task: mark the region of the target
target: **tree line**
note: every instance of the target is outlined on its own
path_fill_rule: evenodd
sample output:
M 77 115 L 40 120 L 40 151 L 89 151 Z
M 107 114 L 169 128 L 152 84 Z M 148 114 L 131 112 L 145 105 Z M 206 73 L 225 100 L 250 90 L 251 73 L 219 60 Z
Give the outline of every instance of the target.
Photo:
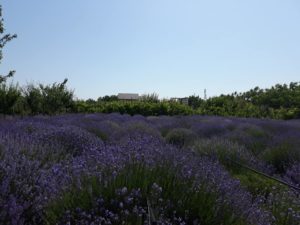
M 291 82 L 289 85 L 285 84 L 276 84 L 276 85 L 266 89 L 261 89 L 258 87 L 242 93 L 235 92 L 231 94 L 212 97 L 205 100 L 198 96 L 193 95 L 188 97 L 188 105 L 186 105 L 166 100 L 159 100 L 157 95 L 153 94 L 143 96 L 139 102 L 121 102 L 117 100 L 117 96 L 106 96 L 103 98 L 98 98 L 97 100 L 77 101 L 77 110 L 80 112 L 105 112 L 103 113 L 117 112 L 131 114 L 141 114 L 146 116 L 151 115 L 188 115 L 192 114 L 225 116 L 248 117 L 262 118 L 283 119 L 295 119 L 300 118 L 300 82 Z
M 30 84 L 22 87 L 6 79 L 0 83 L 0 114 L 13 115 L 27 115 L 71 113 L 107 113 L 118 112 L 122 114 L 128 114 L 132 115 L 139 114 L 146 116 L 171 115 L 190 115 L 194 114 L 205 115 L 248 117 L 280 119 L 300 119 L 300 82 L 293 82 L 288 85 L 284 84 L 279 84 L 267 89 L 261 89 L 257 87 L 246 92 L 212 97 L 206 100 L 194 95 L 188 97 L 188 105 L 183 104 L 167 100 L 159 100 L 157 95 L 153 94 L 145 95 L 138 101 L 119 101 L 116 95 L 100 97 L 96 100 L 91 99 L 85 100 L 79 100 L 75 98 L 74 91 L 67 87 L 67 79 L 60 83 L 55 83 L 46 85 L 40 84 Z
M 282 119 L 289 119 L 300 118 L 300 82 L 291 82 L 289 85 L 285 84 L 276 84 L 270 88 L 262 89 L 258 87 L 245 92 L 239 93 L 235 92 L 228 95 L 222 95 L 210 98 L 205 101 L 197 96 L 189 96 L 189 105 L 200 112 L 200 114 L 230 116 L 267 118 Z

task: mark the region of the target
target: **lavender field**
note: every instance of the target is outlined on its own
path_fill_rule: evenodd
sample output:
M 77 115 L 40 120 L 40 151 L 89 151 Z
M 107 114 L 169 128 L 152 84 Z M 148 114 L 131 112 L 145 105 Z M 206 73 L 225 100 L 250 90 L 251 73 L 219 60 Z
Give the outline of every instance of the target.
M 288 186 L 256 173 L 239 165 L 244 165 L 300 188 L 300 120 L 281 121 L 201 116 L 149 117 L 114 114 L 76 114 L 57 116 L 41 116 L 21 118 L 8 118 L 0 120 L 0 224 L 131 224 L 188 224 L 215 225 L 219 224 L 252 225 L 257 224 L 266 225 L 271 224 L 300 225 L 300 192 Z

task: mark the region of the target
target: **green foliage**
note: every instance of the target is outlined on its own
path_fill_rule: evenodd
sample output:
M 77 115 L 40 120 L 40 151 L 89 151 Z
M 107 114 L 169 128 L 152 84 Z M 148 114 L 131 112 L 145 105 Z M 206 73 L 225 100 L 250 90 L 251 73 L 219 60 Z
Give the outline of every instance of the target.
M 163 102 L 153 103 L 141 101 L 133 102 L 114 101 L 110 102 L 98 102 L 95 104 L 89 104 L 84 101 L 76 101 L 76 111 L 84 113 L 85 112 L 92 112 L 109 113 L 118 112 L 122 114 L 126 114 L 133 115 L 139 114 L 145 116 L 171 115 L 189 115 L 193 113 L 193 110 L 188 106 L 179 103 L 173 102 Z
M 210 98 L 206 101 L 202 102 L 197 109 L 198 113 L 202 114 L 213 115 L 248 117 L 270 118 L 279 119 L 291 119 L 300 118 L 300 82 L 291 82 L 290 85 L 282 85 L 278 84 L 268 89 L 261 89 L 257 87 L 246 92 L 238 94 L 237 92 L 230 95 L 222 95 Z M 194 96 L 191 101 L 195 98 Z
M 97 102 L 93 101 L 77 101 L 77 111 L 82 112 L 102 112 L 107 113 L 116 112 L 130 114 L 130 115 L 139 114 L 146 116 L 167 115 L 188 115 L 193 114 L 226 116 L 249 117 L 263 118 L 284 119 L 291 119 L 300 118 L 300 84 L 295 82 L 288 85 L 276 85 L 268 89 L 263 90 L 258 88 L 258 87 L 244 93 L 234 93 L 230 95 L 222 95 L 204 100 L 197 96 L 189 96 L 188 101 L 188 106 L 183 104 L 167 101 L 159 101 L 156 93 L 141 96 L 141 101 L 133 102 L 119 102 L 116 96 L 104 96 L 103 98 L 99 98 Z
M 103 102 L 101 101 L 105 102 L 109 102 L 116 101 L 118 100 L 118 97 L 115 95 L 113 95 L 109 96 L 107 95 L 103 97 L 99 97 L 97 100 L 97 102 Z
M 269 195 L 272 196 L 268 200 L 266 204 L 266 208 L 271 211 L 273 215 L 276 219 L 276 225 L 299 225 L 299 217 L 296 217 L 294 213 L 300 210 L 300 206 L 299 203 L 295 202 L 295 199 L 299 197 L 299 193 L 296 193 L 289 190 L 288 189 L 278 185 L 277 186 L 273 186 L 272 191 Z
M 140 101 L 148 102 L 153 103 L 158 103 L 159 101 L 159 95 L 157 93 L 154 93 L 150 94 L 145 94 L 140 97 Z
M 277 182 L 268 178 L 262 176 L 251 171 L 241 168 L 238 173 L 237 171 L 233 172 L 231 171 L 232 176 L 240 181 L 242 186 L 246 188 L 249 191 L 255 196 L 263 196 L 267 198 L 269 194 L 273 191 L 274 187 L 280 187 L 281 189 L 285 188 Z
M 18 85 L 13 83 L 9 84 L 5 83 L 1 83 L 0 86 L 0 114 L 14 114 L 15 112 L 15 108 L 14 108 L 17 102 L 21 96 L 21 92 Z
M 192 95 L 194 96 L 189 96 L 188 101 L 188 105 L 192 107 L 194 109 L 199 108 L 203 103 L 205 101 L 198 96 Z
M 197 139 L 197 134 L 192 131 L 188 129 L 182 128 L 175 128 L 168 132 L 165 138 L 167 142 L 181 148 L 181 147 L 185 146 L 190 145 Z
M 55 83 L 51 85 L 45 85 L 41 84 L 37 85 L 31 84 L 28 85 L 22 89 L 22 97 L 24 105 L 23 111 L 27 112 L 27 114 L 35 115 L 40 114 L 55 114 L 62 113 L 71 112 L 75 111 L 75 106 L 73 98 L 73 91 L 67 89 L 66 84 L 68 79 L 66 79 L 61 83 Z
M 233 177 L 239 180 L 242 187 L 246 188 L 254 196 L 264 199 L 262 206 L 262 208 L 270 211 L 275 219 L 274 224 L 283 225 L 295 225 L 299 223 L 292 215 L 291 209 L 295 210 L 299 210 L 299 204 L 295 203 L 294 198 L 297 198 L 297 194 L 289 191 L 289 188 L 272 179 L 263 176 L 238 165 L 232 163 L 227 159 L 231 159 L 240 163 L 246 165 L 252 155 L 244 149 L 239 146 L 226 140 L 216 139 L 207 139 L 205 140 L 198 140 L 193 146 L 193 150 L 199 154 L 211 157 L 215 157 L 223 164 Z M 274 150 L 277 152 L 272 152 L 274 149 L 267 154 L 275 154 L 268 156 L 274 161 L 275 165 L 279 163 L 278 167 L 280 168 L 287 164 L 291 157 L 287 155 L 291 154 L 294 158 L 296 154 L 292 154 L 287 150 L 291 148 L 281 148 Z M 254 132 L 253 135 L 258 138 L 263 134 L 254 129 L 248 132 Z M 287 161 L 281 164 L 280 160 Z
M 240 183 L 244 187 L 249 191 L 255 196 L 260 196 L 265 199 L 263 207 L 271 212 L 275 219 L 274 224 L 279 225 L 299 225 L 299 220 L 292 216 L 291 208 L 296 211 L 300 210 L 299 204 L 295 203 L 294 199 L 297 198 L 297 193 L 294 193 L 285 186 L 275 181 L 260 175 L 248 170 L 242 169 L 237 173 L 232 173 L 232 177 L 239 179 Z
M 259 126 L 248 123 L 249 124 L 244 124 L 243 126 L 237 127 L 235 131 L 231 133 L 228 137 L 231 141 L 239 143 L 241 145 L 243 145 L 255 155 L 257 156 L 263 152 L 267 146 L 267 142 L 270 141 L 271 137 L 265 130 L 260 127 Z
M 226 169 L 232 172 L 237 173 L 242 169 L 240 166 L 232 162 L 231 160 L 238 162 L 242 164 L 246 165 L 249 159 L 253 158 L 250 152 L 249 152 L 242 146 L 228 140 L 220 138 L 212 138 L 210 139 L 199 139 L 193 143 L 192 147 L 193 151 L 202 156 L 207 156 L 213 159 L 216 159 L 224 165 Z
M 251 102 L 256 105 L 261 105 L 275 109 L 286 108 L 300 108 L 300 83 L 298 82 L 291 82 L 289 85 L 285 84 L 282 85 L 278 84 L 268 89 L 264 89 L 264 90 L 257 87 L 249 91 L 242 94 L 241 97 L 250 102 Z
M 122 114 L 150 116 L 169 115 L 169 116 L 180 115 L 193 115 L 191 114 L 206 115 L 231 116 L 282 119 L 291 119 L 300 118 L 300 108 L 298 100 L 300 99 L 300 87 L 299 83 L 291 83 L 290 86 L 284 85 L 277 85 L 271 89 L 261 90 L 257 88 L 241 94 L 223 95 L 211 98 L 205 101 L 197 96 L 189 96 L 189 105 L 168 101 L 159 101 L 157 93 L 142 96 L 141 101 L 135 101 L 129 102 L 119 101 L 116 95 L 100 97 L 97 101 L 91 99 L 74 101 L 74 96 L 73 91 L 66 89 L 67 78 L 61 83 L 55 83 L 51 85 L 46 85 L 40 84 L 36 86 L 32 84 L 28 85 L 22 89 L 16 85 L 10 84 L 10 86 L 5 83 L 6 77 L 2 77 L 0 95 L 1 106 L 0 113 L 9 114 L 33 115 L 42 114 L 53 114 L 73 112 L 86 113 L 109 113 L 118 112 Z M 284 101 L 276 98 L 285 94 Z M 287 103 L 285 102 L 286 98 L 291 98 Z
M 296 147 L 291 145 L 287 142 L 284 142 L 275 147 L 271 148 L 268 148 L 262 155 L 263 160 L 264 160 L 268 163 L 274 166 L 278 173 L 284 173 L 288 167 L 292 166 L 295 162 L 300 162 L 300 150 Z
M 112 141 L 112 140 L 114 137 L 112 134 L 120 133 L 123 129 L 120 127 L 118 123 L 109 120 L 106 120 L 95 123 L 93 122 L 95 121 L 87 122 L 88 126 L 84 128 L 89 132 L 95 135 L 105 142 Z
M 86 103 L 89 104 L 95 104 L 96 102 L 94 99 L 90 98 L 86 100 Z
M 61 83 L 55 83 L 51 85 L 47 85 L 45 86 L 41 84 L 39 86 L 40 91 L 42 99 L 42 112 L 48 114 L 54 114 L 61 113 L 72 112 L 74 108 L 73 95 L 73 91 L 68 90 L 66 86 L 66 84 L 68 80 L 66 79 Z M 34 90 L 35 95 L 33 96 L 38 98 L 39 94 Z
M 35 86 L 32 84 L 29 85 L 23 89 L 24 98 L 27 105 L 30 108 L 31 114 L 35 115 L 38 114 L 43 113 L 43 98 L 41 90 L 39 87 Z
M 115 178 L 111 176 L 111 170 L 103 174 L 104 177 L 111 177 L 110 182 L 102 182 L 106 179 L 99 179 L 95 177 L 85 177 L 81 179 L 81 187 L 80 189 L 75 186 L 70 190 L 65 193 L 62 197 L 50 203 L 45 214 L 47 219 L 46 224 L 55 224 L 66 210 L 74 211 L 78 207 L 87 210 L 91 209 L 95 203 L 96 197 L 102 197 L 109 202 L 112 198 L 120 202 L 121 200 L 116 191 L 125 187 L 129 192 L 133 189 L 140 189 L 143 201 L 143 207 L 147 208 L 147 198 L 150 201 L 154 211 L 163 205 L 160 204 L 172 204 L 176 205 L 176 213 L 183 218 L 188 208 L 190 214 L 189 218 L 200 218 L 201 224 L 208 225 L 212 224 L 237 225 L 242 225 L 246 223 L 240 216 L 232 214 L 231 210 L 229 205 L 221 205 L 217 202 L 218 197 L 217 193 L 207 188 L 203 182 L 196 190 L 194 185 L 193 178 L 187 179 L 182 179 L 178 176 L 178 172 L 167 165 L 159 166 L 152 168 L 147 167 L 144 165 L 132 163 L 127 165 Z M 154 183 L 158 184 L 162 189 L 162 194 L 161 199 L 169 199 L 169 203 L 159 202 L 151 192 L 151 188 Z M 126 224 L 143 224 L 140 217 L 129 217 Z M 166 211 L 164 213 L 166 216 L 173 215 L 172 209 L 170 212 Z
M 155 138 L 160 139 L 162 138 L 160 132 L 159 132 L 154 128 L 153 128 L 148 124 L 144 122 L 138 122 L 134 121 L 136 122 L 131 122 L 126 124 L 126 128 L 125 128 L 124 132 L 129 133 L 147 134 L 148 136 L 157 137 Z

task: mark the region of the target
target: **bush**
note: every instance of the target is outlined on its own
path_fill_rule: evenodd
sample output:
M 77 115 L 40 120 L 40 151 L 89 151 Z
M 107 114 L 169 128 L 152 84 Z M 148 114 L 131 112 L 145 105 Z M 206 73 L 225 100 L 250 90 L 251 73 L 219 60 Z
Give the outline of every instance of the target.
M 266 165 L 255 158 L 251 151 L 248 151 L 245 147 L 238 144 L 230 141 L 226 139 L 216 137 L 211 139 L 200 139 L 195 142 L 192 147 L 193 151 L 203 156 L 208 156 L 213 159 L 217 159 L 219 161 L 230 171 L 235 173 L 239 173 L 242 168 L 238 165 L 233 162 L 234 161 L 244 165 L 250 166 L 257 169 L 261 171 L 267 171 Z
M 161 141 L 162 137 L 159 131 L 152 127 L 151 125 L 141 121 L 131 121 L 129 122 L 128 122 L 123 125 L 124 129 L 122 133 L 123 133 L 123 136 L 127 136 L 127 135 L 134 138 L 134 137 L 139 136 L 151 136 L 156 138 Z
M 23 89 L 23 93 L 25 101 L 30 110 L 30 113 L 34 115 L 41 113 L 43 113 L 43 98 L 42 93 L 40 88 L 35 86 L 32 83 L 24 88 Z
M 233 132 L 229 133 L 228 133 L 227 137 L 231 140 L 240 144 L 241 145 L 243 145 L 255 155 L 257 156 L 259 155 L 265 150 L 270 139 L 270 135 L 260 126 L 254 124 L 248 123 L 241 123 Z
M 150 94 L 145 94 L 140 97 L 140 100 L 146 102 L 154 103 L 158 103 L 159 101 L 159 97 L 157 93 L 154 93 Z
M 105 224 L 134 224 L 141 225 L 150 220 L 154 224 L 179 224 L 180 221 L 184 224 L 222 224 L 241 225 L 246 224 L 245 220 L 242 216 L 234 214 L 232 209 L 229 204 L 220 204 L 218 201 L 218 196 L 207 188 L 204 183 L 198 188 L 193 187 L 193 179 L 180 179 L 177 171 L 165 165 L 160 167 L 150 168 L 137 164 L 129 165 L 114 178 L 105 184 L 99 179 L 95 177 L 85 178 L 80 190 L 75 187 L 70 191 L 66 192 L 61 198 L 49 205 L 46 214 L 47 219 L 46 224 L 65 224 L 71 221 L 75 224 L 83 221 L 87 224 L 97 221 L 101 221 Z M 107 172 L 106 177 L 110 176 L 112 172 Z
M 18 100 L 21 96 L 21 92 L 19 88 L 18 84 L 12 84 L 14 83 L 9 84 L 9 85 L 5 83 L 1 83 L 0 86 L 0 114 L 15 114 L 14 107 Z
M 43 113 L 50 114 L 54 114 L 70 112 L 74 111 L 73 91 L 68 90 L 66 87 L 67 79 L 66 79 L 61 83 L 55 83 L 51 85 L 47 85 L 45 86 L 41 84 L 39 86 L 41 92 L 42 98 L 42 109 Z
M 176 128 L 172 130 L 166 135 L 166 138 L 165 138 L 168 143 L 176 146 L 180 148 L 181 148 L 184 146 L 190 145 L 191 144 L 196 140 L 197 136 L 194 132 L 188 129 L 182 128 Z
M 220 136 L 226 134 L 228 130 L 224 124 L 220 124 L 223 122 L 221 121 L 206 121 L 204 120 L 199 123 L 193 124 L 191 127 L 191 128 L 199 137 L 204 138 L 211 138 L 215 136 Z
M 51 128 L 45 129 L 40 135 L 38 132 L 37 137 L 38 141 L 43 144 L 53 145 L 53 148 L 63 149 L 64 150 L 62 154 L 68 155 L 77 156 L 81 155 L 84 151 L 87 151 L 91 149 L 97 149 L 102 148 L 104 144 L 102 140 L 91 133 L 80 128 L 75 126 L 64 126 L 57 128 Z
M 299 188 L 300 186 L 300 163 L 298 163 L 292 166 L 292 167 L 288 169 L 285 175 L 285 179 L 289 182 L 296 184 Z
M 116 134 L 120 133 L 122 129 L 121 128 L 118 124 L 118 123 L 108 120 L 104 120 L 106 121 L 94 122 L 89 122 L 91 123 L 85 122 L 85 124 L 84 129 L 91 133 L 95 134 L 98 137 L 105 142 L 107 142 L 114 141 Z
M 262 155 L 263 160 L 275 167 L 276 171 L 280 173 L 284 173 L 286 170 L 288 168 L 297 162 L 300 162 L 300 150 L 292 146 L 288 143 L 283 143 L 272 148 L 268 148 Z

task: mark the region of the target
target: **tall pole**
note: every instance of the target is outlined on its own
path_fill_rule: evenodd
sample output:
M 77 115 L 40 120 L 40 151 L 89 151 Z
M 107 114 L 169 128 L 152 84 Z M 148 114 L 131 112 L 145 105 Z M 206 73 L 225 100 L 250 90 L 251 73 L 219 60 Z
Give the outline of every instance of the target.
M 207 100 L 207 93 L 205 88 L 204 91 L 204 100 Z

